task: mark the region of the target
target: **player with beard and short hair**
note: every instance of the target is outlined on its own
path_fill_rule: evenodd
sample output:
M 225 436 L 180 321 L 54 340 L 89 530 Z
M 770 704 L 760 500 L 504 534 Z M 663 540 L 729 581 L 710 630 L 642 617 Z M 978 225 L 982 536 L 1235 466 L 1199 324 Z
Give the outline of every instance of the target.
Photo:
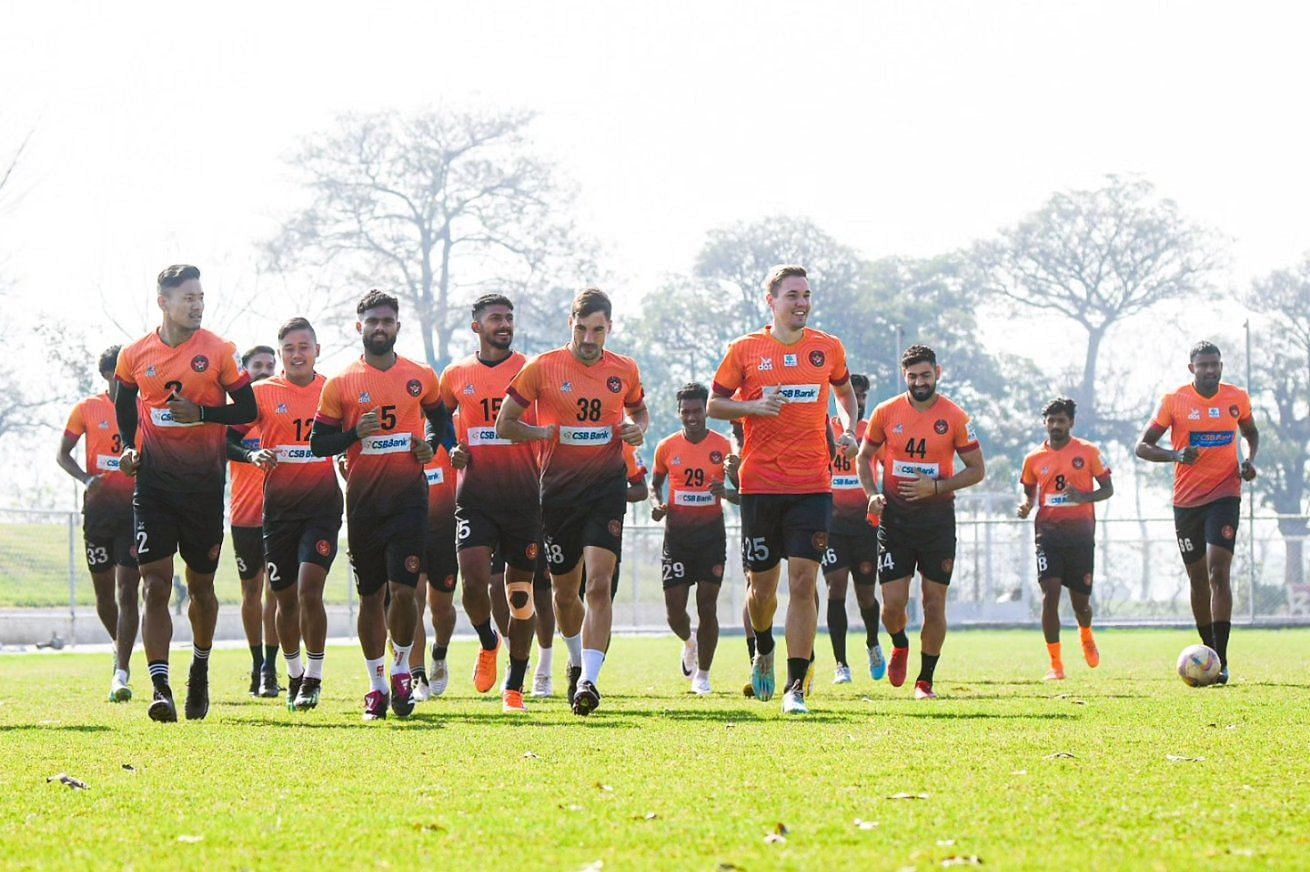
M 86 559 L 93 583 L 97 613 L 115 647 L 115 661 L 109 696 L 111 702 L 130 701 L 130 658 L 139 627 L 138 589 L 140 578 L 133 543 L 132 501 L 134 482 L 119 469 L 119 458 L 123 447 L 113 402 L 119 388 L 113 377 L 120 348 L 116 344 L 101 354 L 97 370 L 107 383 L 106 392 L 77 403 L 69 416 L 56 458 L 58 465 L 83 485 L 83 530 Z M 78 441 L 84 438 L 84 467 L 71 456 Z
M 722 419 L 746 418 L 741 470 L 742 550 L 748 562 L 750 585 L 748 601 L 756 642 L 752 673 L 753 694 L 763 702 L 774 695 L 774 642 L 772 631 L 783 558 L 787 560 L 790 591 L 786 621 L 787 677 L 782 708 L 787 714 L 806 714 L 805 689 L 817 627 L 817 579 L 820 559 L 827 547 L 832 508 L 828 411 L 830 395 L 835 391 L 841 431 L 836 447 L 850 457 L 855 451 L 856 403 L 843 345 L 837 338 L 805 326 L 812 308 L 811 292 L 804 267 L 776 266 L 765 281 L 766 300 L 773 324 L 733 342 L 715 376 L 709 416 Z
M 579 677 L 571 702 L 575 714 L 587 716 L 598 707 L 601 699 L 597 686 L 612 628 L 612 582 L 621 551 L 623 521 L 626 513 L 628 478 L 621 444 L 640 445 L 649 424 L 638 367 L 632 359 L 604 349 L 612 327 L 610 299 L 600 290 L 588 287 L 575 296 L 569 320 L 572 338 L 566 347 L 544 353 L 528 362 L 509 385 L 496 422 L 496 436 L 518 442 L 541 442 L 541 500 L 543 535 L 555 598 L 556 619 Z M 521 418 L 535 403 L 538 425 L 525 423 Z M 579 594 L 585 569 L 585 607 Z
M 956 550 L 954 492 L 980 483 L 985 475 L 984 457 L 967 413 L 936 390 L 942 372 L 933 349 L 915 344 L 904 351 L 900 362 L 908 391 L 876 406 L 867 428 L 856 464 L 871 514 L 881 513 L 878 535 L 880 547 L 879 577 L 883 594 L 883 623 L 892 638 L 893 650 L 887 673 L 892 686 L 901 687 L 906 677 L 909 645 L 906 633 L 909 586 L 917 567 L 920 575 L 924 617 L 921 632 L 921 668 L 915 686 L 916 699 L 936 699 L 932 684 L 947 630 L 946 601 Z M 872 464 L 878 458 L 882 469 L 882 495 L 878 494 Z M 957 454 L 965 466 L 957 473 L 953 462 Z
M 260 451 L 261 437 L 256 427 L 244 426 L 240 443 L 228 448 L 230 489 L 229 516 L 231 539 L 241 587 L 241 617 L 252 660 L 249 692 L 252 697 L 276 698 L 282 689 L 278 685 L 276 662 L 278 648 L 275 622 L 276 602 L 271 590 L 266 591 L 265 564 L 263 545 L 263 500 L 265 472 L 261 467 L 239 460 L 243 452 L 254 453 Z M 271 346 L 259 345 L 246 350 L 241 359 L 254 385 L 276 373 L 276 352 Z
M 194 647 L 184 711 L 188 720 L 203 719 L 209 711 L 208 662 L 219 610 L 213 584 L 222 544 L 227 427 L 251 422 L 257 414 L 255 397 L 235 346 L 201 327 L 205 301 L 198 267 L 176 264 L 163 270 L 158 277 L 157 303 L 162 313 L 161 326 L 121 351 L 114 374 L 119 386 L 114 405 L 124 447 L 119 469 L 137 479 L 133 501 L 136 552 L 144 585 L 145 604 L 142 636 L 155 693 L 147 714 L 159 722 L 175 722 L 177 714 L 169 681 L 169 648 L 173 620 L 168 607 L 173 588 L 173 554 L 179 553 L 185 564 Z
M 312 324 L 300 316 L 283 323 L 277 334 L 283 367 L 282 372 L 254 385 L 258 414 L 251 427 L 259 432 L 260 448 L 246 448 L 247 427 L 229 428 L 229 454 L 237 469 L 248 463 L 263 470 L 262 551 L 268 585 L 276 606 L 276 635 L 288 667 L 287 709 L 297 712 L 316 708 L 320 699 L 327 632 L 327 617 L 322 597 L 326 579 L 337 553 L 343 506 L 341 491 L 331 459 L 315 456 L 310 447 L 313 425 L 326 379 L 314 369 L 320 350 Z M 302 639 L 306 661 L 301 660 Z
M 1220 684 L 1228 681 L 1228 643 L 1231 630 L 1232 600 L 1230 572 L 1239 520 L 1242 482 L 1255 480 L 1257 472 L 1254 461 L 1259 448 L 1259 437 L 1247 391 L 1222 381 L 1223 365 L 1220 348 L 1205 340 L 1194 345 L 1189 354 L 1189 368 L 1194 380 L 1164 397 L 1158 413 L 1144 433 L 1135 454 L 1145 461 L 1175 464 L 1174 509 L 1177 540 L 1190 583 L 1191 603 L 1197 630 L 1204 644 L 1216 651 L 1221 661 Z M 1171 433 L 1172 447 L 1166 450 L 1157 444 L 1167 429 Z M 1247 442 L 1246 459 L 1239 459 L 1238 434 Z
M 358 632 L 372 688 L 365 698 L 364 720 L 384 720 L 389 703 L 397 717 L 409 717 L 414 706 L 409 658 L 417 620 L 416 588 L 422 565 L 428 519 L 428 499 L 424 465 L 434 457 L 436 446 L 452 444 L 449 418 L 441 404 L 438 378 L 431 368 L 398 355 L 393 349 L 400 329 L 398 299 L 381 291 L 372 289 L 358 303 L 356 328 L 362 339 L 364 355 L 324 384 L 311 438 L 311 451 L 320 458 L 347 452 L 346 500 L 348 545 L 360 600 Z M 396 653 L 388 687 L 385 660 L 388 630 Z M 424 439 L 425 418 L 431 435 Z

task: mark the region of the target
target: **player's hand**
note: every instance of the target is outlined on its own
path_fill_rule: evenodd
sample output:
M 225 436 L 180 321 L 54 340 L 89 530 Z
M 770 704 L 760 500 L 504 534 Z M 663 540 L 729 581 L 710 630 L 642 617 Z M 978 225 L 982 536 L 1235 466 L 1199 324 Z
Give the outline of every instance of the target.
M 278 462 L 277 454 L 275 450 L 267 448 L 263 448 L 255 452 L 251 456 L 251 463 L 260 468 L 266 470 L 270 470 L 277 466 Z
M 750 414 L 762 417 L 777 417 L 788 400 L 781 393 L 780 387 L 776 386 L 765 387 L 763 394 L 759 399 L 752 401 Z
M 879 493 L 870 497 L 868 502 L 867 513 L 867 517 L 879 517 L 884 511 L 886 504 L 886 498 L 883 494 Z
M 1198 447 L 1194 446 L 1188 446 L 1180 452 L 1177 462 L 1186 465 L 1192 465 L 1196 463 L 1199 457 L 1200 452 Z
M 1090 493 L 1083 491 L 1069 485 L 1064 492 L 1070 503 L 1077 505 L 1087 503 L 1090 497 Z
M 103 485 L 104 474 L 98 474 L 90 477 L 85 483 L 85 495 L 89 498 Z
M 120 472 L 130 477 L 136 477 L 140 464 L 140 454 L 136 449 L 128 448 L 123 450 L 120 456 Z
M 450 458 L 452 467 L 457 470 L 461 470 L 467 468 L 471 460 L 471 454 L 468 448 L 461 443 L 458 443 L 450 452 Z
M 635 446 L 640 446 L 644 440 L 644 433 L 635 423 L 629 422 L 622 423 L 618 430 L 619 438 L 626 443 Z
M 720 481 L 713 481 L 709 489 L 711 494 L 718 498 L 723 498 L 726 492 L 726 488 L 724 482 Z
M 725 475 L 731 478 L 737 478 L 741 464 L 741 458 L 739 454 L 732 453 L 727 456 L 724 467 Z
M 377 409 L 362 414 L 355 428 L 356 434 L 360 439 L 376 434 L 382 430 L 380 419 L 380 415 Z
M 175 422 L 183 424 L 196 423 L 200 421 L 200 407 L 179 392 L 173 395 L 167 402 L 167 406 Z
M 348 479 L 348 456 L 345 454 L 341 454 L 336 457 L 338 471 L 343 479 Z
M 425 465 L 433 458 L 435 453 L 432 447 L 426 440 L 420 439 L 414 439 L 411 446 L 411 453 L 418 459 L 419 463 Z
M 1028 518 L 1032 510 L 1033 506 L 1031 502 L 1026 500 L 1018 505 L 1016 514 L 1018 518 L 1023 519 Z
M 659 521 L 666 517 L 667 513 L 667 504 L 652 504 L 651 515 L 653 521 Z
M 544 426 L 539 426 L 535 428 L 536 434 L 533 438 L 533 441 L 556 441 L 558 433 L 558 426 L 554 424 Z
M 1257 476 L 1257 471 L 1252 461 L 1248 460 L 1244 460 L 1241 465 L 1240 470 L 1240 475 L 1243 480 L 1248 482 L 1254 480 Z
M 909 501 L 918 501 L 930 498 L 937 493 L 937 483 L 933 478 L 920 474 L 914 479 L 906 479 L 898 482 L 897 489 L 900 496 Z
M 846 459 L 851 459 L 858 453 L 859 445 L 853 434 L 848 431 L 842 434 L 836 441 L 837 445 Z

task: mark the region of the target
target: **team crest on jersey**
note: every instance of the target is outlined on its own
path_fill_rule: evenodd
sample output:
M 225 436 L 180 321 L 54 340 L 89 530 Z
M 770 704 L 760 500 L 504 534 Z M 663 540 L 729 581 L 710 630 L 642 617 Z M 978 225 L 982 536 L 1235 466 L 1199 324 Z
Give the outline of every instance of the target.
M 610 376 L 607 380 L 606 384 L 608 389 L 613 393 L 619 393 L 622 389 L 622 382 L 620 378 L 616 376 Z
M 420 559 L 415 555 L 410 555 L 405 558 L 404 564 L 407 571 L 414 573 L 418 572 L 420 568 Z
M 822 367 L 826 361 L 826 354 L 821 350 L 816 349 L 811 351 L 810 352 L 808 358 L 811 365 L 815 367 Z
M 785 354 L 783 360 L 784 367 L 796 367 L 798 364 L 798 357 L 794 354 Z
M 1221 412 L 1219 408 L 1215 407 L 1210 407 L 1208 411 L 1209 417 L 1212 419 L 1217 419 L 1221 417 Z
M 1240 415 L 1240 411 L 1238 406 L 1235 404 L 1229 406 L 1229 413 L 1232 418 L 1237 419 Z
M 145 373 L 146 377 L 150 377 L 152 378 L 157 376 L 157 369 L 153 364 L 147 367 Z
M 364 405 L 372 403 L 371 394 L 366 391 L 359 395 L 359 404 Z
M 539 545 L 535 542 L 530 542 L 525 548 L 525 556 L 530 560 L 536 560 L 539 554 Z
M 289 409 L 286 403 L 280 403 L 275 410 L 276 414 L 284 415 L 289 413 Z
M 773 371 L 773 365 L 772 358 L 765 357 L 761 359 L 758 365 L 758 370 L 762 372 L 767 371 Z
M 722 452 L 715 450 L 710 453 L 710 460 L 712 464 L 719 464 L 723 462 L 724 458 Z
M 474 386 L 471 384 L 467 384 L 463 389 L 463 393 L 466 395 L 471 396 L 475 395 L 476 391 Z
M 815 532 L 812 536 L 812 545 L 816 551 L 821 553 L 827 550 L 829 540 L 827 532 Z
M 565 381 L 560 387 L 561 392 L 566 393 L 572 393 L 573 387 L 570 381 Z
M 331 543 L 325 539 L 320 539 L 316 544 L 315 549 L 320 556 L 327 557 L 331 551 Z
M 1199 409 L 1192 409 L 1188 415 L 1188 420 L 1200 420 L 1201 414 Z
M 412 379 L 407 382 L 406 389 L 409 394 L 413 397 L 418 397 L 422 392 L 422 386 L 419 380 L 415 379 Z
M 1083 457 L 1079 456 L 1074 458 L 1071 463 L 1072 467 L 1077 470 L 1082 470 L 1085 466 L 1085 461 Z
M 201 373 L 206 372 L 210 364 L 209 359 L 203 355 L 197 355 L 192 358 L 190 365 L 194 372 Z
M 621 537 L 623 524 L 621 519 L 614 519 L 608 522 L 607 528 L 610 535 L 616 538 Z
M 934 424 L 934 432 L 940 435 L 944 435 L 948 432 L 949 428 L 948 422 L 944 419 L 938 419 Z

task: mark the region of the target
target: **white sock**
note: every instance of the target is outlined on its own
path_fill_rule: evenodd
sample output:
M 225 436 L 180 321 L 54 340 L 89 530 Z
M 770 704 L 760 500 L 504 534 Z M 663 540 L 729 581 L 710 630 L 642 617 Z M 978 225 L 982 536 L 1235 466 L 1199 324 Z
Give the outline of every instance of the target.
M 287 667 L 287 673 L 289 678 L 299 678 L 303 677 L 305 669 L 302 665 L 300 652 L 299 649 L 292 655 L 288 655 L 284 650 L 283 654 Z
M 395 655 L 395 660 L 392 669 L 392 674 L 399 675 L 410 674 L 409 657 L 412 648 L 412 644 L 403 646 L 398 644 L 393 644 Z
M 605 652 L 594 649 L 582 649 L 582 672 L 580 681 L 589 681 L 594 684 L 598 682 L 599 675 L 605 659 Z
M 709 670 L 703 670 L 698 668 L 695 672 L 695 678 L 698 680 L 703 680 L 708 681 L 709 677 Z
M 374 659 L 366 659 L 366 667 L 368 671 L 372 691 L 377 691 L 387 695 L 389 690 L 386 678 L 385 659 L 385 654 L 383 657 Z
M 553 647 L 539 648 L 539 656 L 535 674 L 542 675 L 548 675 L 552 673 Z
M 571 667 L 583 665 L 583 654 L 581 633 L 580 631 L 575 635 L 571 637 L 560 634 L 565 643 L 569 653 L 569 664 Z
M 115 678 L 122 684 L 127 684 L 129 681 L 129 674 L 127 670 L 119 669 L 115 669 L 114 674 Z
M 324 653 L 318 653 L 306 651 L 307 664 L 305 673 L 305 677 L 322 681 L 324 657 Z

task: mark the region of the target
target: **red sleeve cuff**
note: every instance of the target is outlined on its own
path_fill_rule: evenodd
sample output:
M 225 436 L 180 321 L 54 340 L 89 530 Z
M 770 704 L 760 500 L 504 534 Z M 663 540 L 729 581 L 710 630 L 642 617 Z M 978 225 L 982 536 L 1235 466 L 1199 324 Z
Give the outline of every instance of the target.
M 831 385 L 840 387 L 850 381 L 850 374 L 847 370 L 840 378 L 830 381 Z
M 980 450 L 980 443 L 977 441 L 973 441 L 965 446 L 958 448 L 956 453 L 961 454 L 969 453 L 976 450 Z
M 630 409 L 635 409 L 644 405 L 644 390 L 636 401 L 631 403 L 625 403 L 625 408 Z
M 727 388 L 716 381 L 712 384 L 712 390 L 715 395 L 722 398 L 731 398 L 735 392 L 733 389 Z
M 517 390 L 510 386 L 507 390 L 507 396 L 513 399 L 516 403 L 525 408 L 529 407 L 532 403 L 524 398 Z
M 121 376 L 115 375 L 115 379 L 119 384 L 135 390 L 138 386 L 133 382 L 126 379 Z
M 230 394 L 243 388 L 251 383 L 251 378 L 248 372 L 242 374 L 234 383 L 225 387 L 225 390 Z
M 335 426 L 340 427 L 342 423 L 341 419 L 330 417 L 318 412 L 315 417 L 315 422 L 324 424 L 328 426 Z

